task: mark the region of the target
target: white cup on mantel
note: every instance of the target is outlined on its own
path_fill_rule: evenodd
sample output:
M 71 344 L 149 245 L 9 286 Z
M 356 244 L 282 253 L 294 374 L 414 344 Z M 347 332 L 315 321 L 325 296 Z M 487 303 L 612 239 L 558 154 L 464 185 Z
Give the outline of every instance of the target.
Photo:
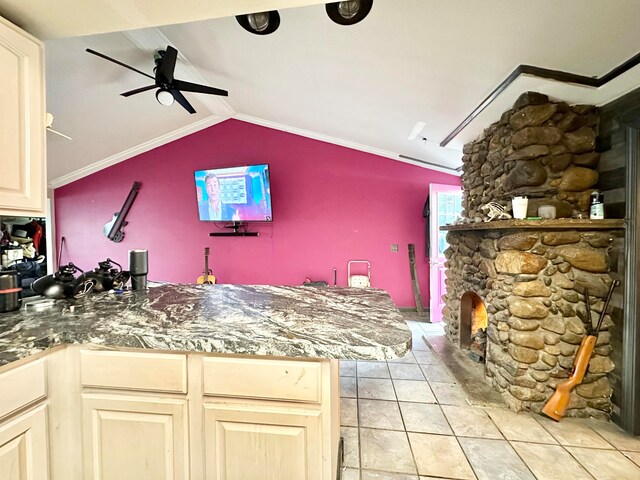
M 527 214 L 528 204 L 528 197 L 512 197 L 512 203 L 513 217 L 516 219 L 522 219 L 526 218 Z

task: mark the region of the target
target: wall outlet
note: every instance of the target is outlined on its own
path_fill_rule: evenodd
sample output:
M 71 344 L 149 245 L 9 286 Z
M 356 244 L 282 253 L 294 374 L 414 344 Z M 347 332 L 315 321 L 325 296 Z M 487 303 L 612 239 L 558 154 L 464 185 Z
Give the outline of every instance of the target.
M 398 244 L 391 244 L 391 251 L 394 252 L 398 252 Z

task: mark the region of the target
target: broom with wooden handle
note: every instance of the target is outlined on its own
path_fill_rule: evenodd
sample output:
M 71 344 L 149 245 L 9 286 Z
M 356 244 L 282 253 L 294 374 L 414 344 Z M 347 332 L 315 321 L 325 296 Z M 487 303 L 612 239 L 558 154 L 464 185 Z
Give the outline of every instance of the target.
M 557 386 L 556 390 L 546 403 L 542 410 L 543 413 L 554 420 L 559 421 L 563 418 L 570 400 L 571 392 L 577 385 L 581 384 L 587 370 L 589 362 L 597 341 L 598 335 L 604 319 L 614 288 L 621 282 L 614 280 L 611 285 L 607 295 L 606 300 L 595 329 L 592 325 L 588 291 L 585 287 L 584 291 L 587 319 L 589 327 L 588 334 L 584 337 L 578 350 L 576 356 L 571 374 L 568 379 Z

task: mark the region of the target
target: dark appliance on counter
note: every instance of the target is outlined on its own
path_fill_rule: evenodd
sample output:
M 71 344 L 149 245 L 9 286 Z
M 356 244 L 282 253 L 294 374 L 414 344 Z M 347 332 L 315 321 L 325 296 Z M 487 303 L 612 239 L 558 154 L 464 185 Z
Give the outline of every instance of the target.
M 91 279 L 95 280 L 94 292 L 99 292 L 108 291 L 114 289 L 122 289 L 128 281 L 130 276 L 128 271 L 123 271 L 121 265 L 108 257 L 106 260 L 98 263 L 98 268 L 94 269 L 93 271 L 84 273 L 79 277 L 79 281 L 83 281 Z M 118 268 L 113 268 L 115 264 Z
M 0 272 L 0 313 L 13 311 L 19 309 L 21 305 L 21 293 L 22 289 L 20 286 L 19 281 L 18 272 L 14 270 L 4 270 Z
M 132 290 L 143 290 L 147 288 L 148 260 L 148 251 L 143 249 L 135 249 L 133 250 L 129 250 L 129 270 L 131 277 Z
M 59 270 L 55 274 L 42 277 L 33 282 L 31 287 L 37 294 L 42 295 L 48 298 L 58 299 L 71 298 L 80 298 L 91 292 L 97 283 L 95 279 L 91 278 L 82 278 L 82 275 L 76 278 L 75 273 L 79 272 L 84 273 L 81 269 L 72 263 L 61 266 Z

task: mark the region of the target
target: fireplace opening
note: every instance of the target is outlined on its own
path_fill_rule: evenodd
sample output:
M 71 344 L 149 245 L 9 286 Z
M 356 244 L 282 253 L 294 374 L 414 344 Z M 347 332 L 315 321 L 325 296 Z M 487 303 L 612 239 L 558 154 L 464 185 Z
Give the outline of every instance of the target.
M 468 349 L 470 358 L 479 363 L 484 362 L 486 355 L 486 346 L 487 340 L 486 333 L 488 322 L 488 318 L 486 308 L 482 299 L 476 293 L 468 291 L 462 295 L 460 303 L 460 321 L 459 336 L 461 349 Z

